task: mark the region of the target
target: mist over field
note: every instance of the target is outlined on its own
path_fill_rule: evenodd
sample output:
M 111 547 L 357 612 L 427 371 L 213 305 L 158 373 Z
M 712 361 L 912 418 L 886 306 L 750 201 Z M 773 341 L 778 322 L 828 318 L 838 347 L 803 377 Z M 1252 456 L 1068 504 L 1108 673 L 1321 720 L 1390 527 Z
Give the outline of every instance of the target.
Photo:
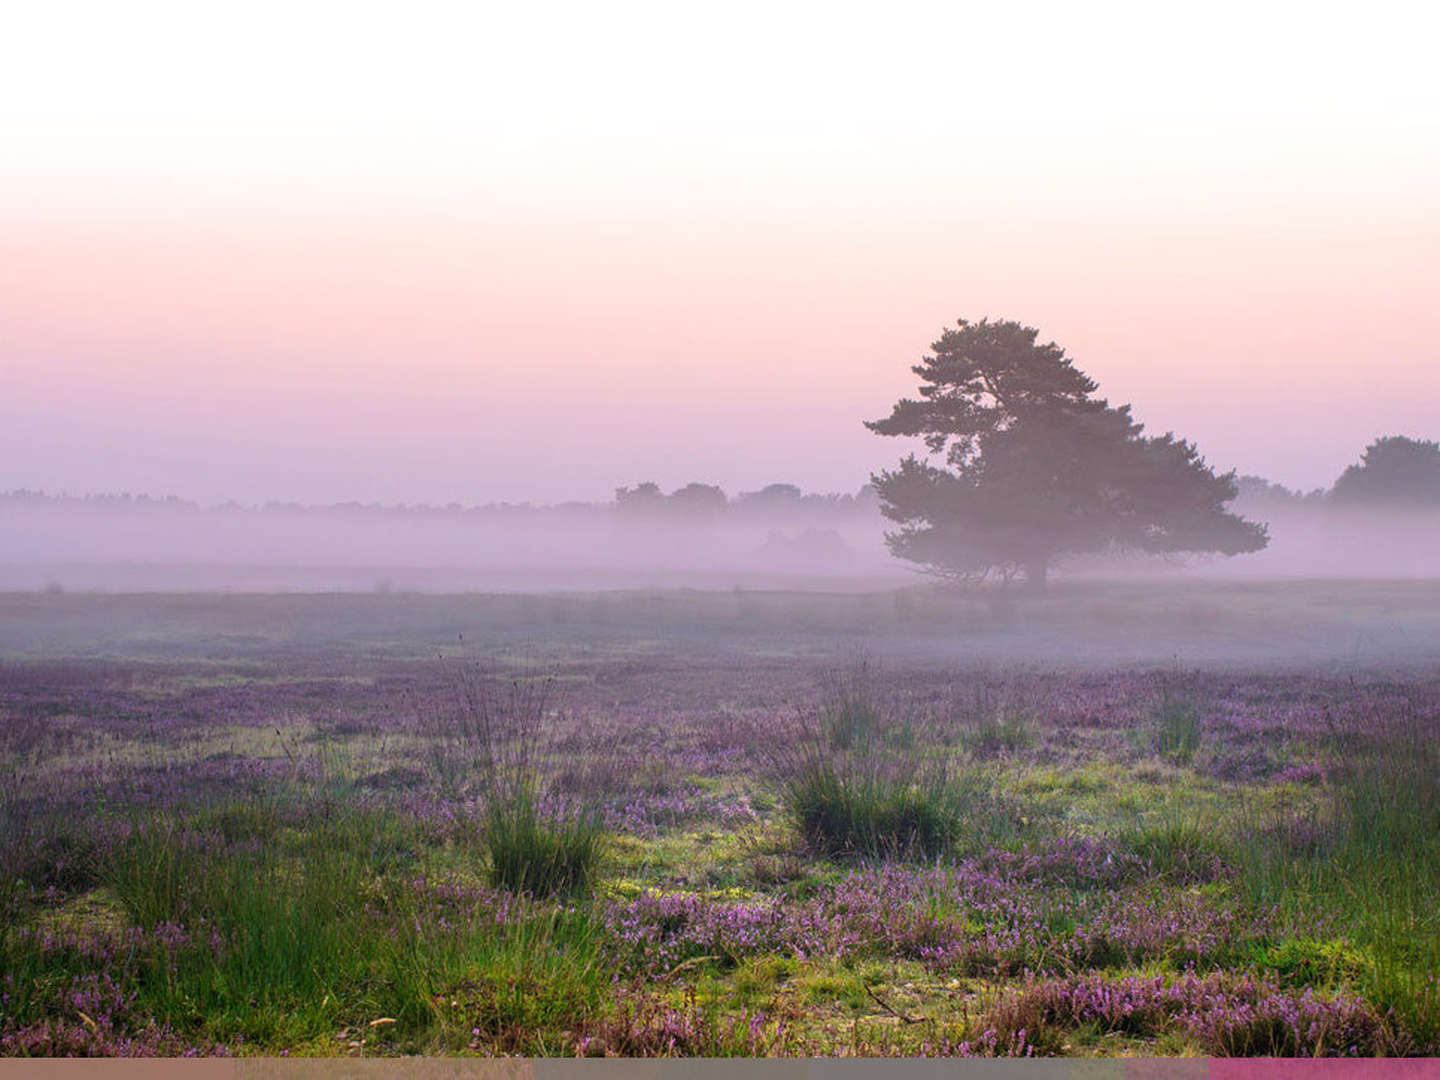
M 176 501 L 0 498 L 0 590 L 13 592 L 0 609 L 0 654 L 126 653 L 157 636 L 176 650 L 193 633 L 200 644 L 248 639 L 252 612 L 269 612 L 263 594 L 295 594 L 294 624 L 263 622 L 290 649 L 326 648 L 372 636 L 447 649 L 447 635 L 498 635 L 530 649 L 573 638 L 602 647 L 654 637 L 709 652 L 796 634 L 821 655 L 861 647 L 903 663 L 1038 665 L 1057 670 L 1116 665 L 1218 665 L 1239 669 L 1425 670 L 1440 653 L 1440 516 L 1433 510 L 1344 506 L 1314 497 L 1268 496 L 1253 486 L 1235 509 L 1270 527 L 1269 546 L 1241 556 L 1076 556 L 1060 561 L 1043 598 L 1011 585 L 946 583 L 889 554 L 882 539 L 888 527 L 871 496 L 798 499 L 779 509 L 752 497 L 709 512 L 633 512 L 614 503 L 552 507 L 427 508 L 337 507 L 204 508 Z M 329 607 L 319 594 L 356 594 L 355 603 Z M 150 604 L 140 593 L 167 593 L 179 607 Z
M 78 504 L 6 505 L 0 511 L 0 579 L 19 587 L 49 573 L 63 587 L 92 588 L 106 582 L 172 581 L 173 587 L 243 589 L 254 571 L 283 587 L 473 589 L 485 583 L 502 588 L 603 588 L 702 583 L 714 587 L 788 579 L 863 587 L 904 582 L 907 576 L 885 551 L 880 517 L 873 505 L 786 511 L 738 509 L 697 518 L 625 515 L 608 505 L 430 510 L 337 508 L 248 510 L 155 506 L 107 507 Z
M 526 589 L 540 591 L 679 586 L 701 588 L 755 587 L 851 590 L 895 589 L 925 582 L 915 565 L 891 557 L 883 537 L 892 528 L 871 500 L 823 501 L 782 509 L 736 505 L 700 515 L 630 515 L 610 503 L 476 508 L 330 507 L 205 507 L 177 502 L 0 497 L 0 588 L 134 591 L 148 589 L 251 591 L 308 589 L 458 591 Z M 1240 498 L 1233 509 L 1270 527 L 1270 544 L 1262 551 L 1240 556 L 1076 556 L 1059 564 L 1056 580 L 1426 579 L 1440 577 L 1440 517 L 1434 510 L 1339 506 L 1321 503 Z

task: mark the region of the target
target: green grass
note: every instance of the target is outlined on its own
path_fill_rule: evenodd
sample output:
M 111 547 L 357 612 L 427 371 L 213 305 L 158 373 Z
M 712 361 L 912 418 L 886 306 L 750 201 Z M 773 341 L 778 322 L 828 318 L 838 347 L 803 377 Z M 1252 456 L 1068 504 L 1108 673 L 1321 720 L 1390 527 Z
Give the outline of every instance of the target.
M 117 1007 L 115 1031 L 136 1036 L 152 1020 L 176 1032 L 176 1046 L 246 1053 L 571 1055 L 587 1039 L 590 1053 L 916 1053 L 940 1036 L 974 1040 L 1022 975 L 1017 969 L 946 968 L 914 957 L 926 927 L 948 926 L 964 937 L 1006 932 L 1006 919 L 959 890 L 939 889 L 897 912 L 917 933 L 899 945 L 868 937 L 851 952 L 723 951 L 702 941 L 686 943 L 679 970 L 621 950 L 608 909 L 645 893 L 822 912 L 856 859 L 983 857 L 989 847 L 1019 849 L 1044 858 L 1058 839 L 1098 839 L 1121 860 L 1122 872 L 1097 883 L 1042 865 L 1020 885 L 1049 933 L 1069 940 L 1113 894 L 1183 911 L 1224 911 L 1218 944 L 1185 944 L 1161 956 L 1104 941 L 1072 963 L 1108 979 L 1134 974 L 1179 976 L 1189 964 L 1277 983 L 1294 994 L 1357 996 L 1415 1038 L 1415 1046 L 1440 1048 L 1440 756 L 1419 719 L 1375 733 L 1406 691 L 1392 682 L 1349 712 L 1351 691 L 1329 675 L 1272 701 L 1335 709 L 1330 739 L 1312 729 L 1290 738 L 1288 758 L 1321 766 L 1295 781 L 1221 770 L 1224 758 L 1257 745 L 1247 730 L 1204 729 L 1210 675 L 1153 697 L 1149 672 L 1136 695 L 1058 714 L 1029 701 L 1014 710 L 977 693 L 975 710 L 955 710 L 968 686 L 951 666 L 915 664 L 882 681 L 819 689 L 792 663 L 820 666 L 834 644 L 820 637 L 793 637 L 782 601 L 759 594 L 723 603 L 773 604 L 774 633 L 709 658 L 688 639 L 545 642 L 546 660 L 569 664 L 556 678 L 601 688 L 581 702 L 621 736 L 633 708 L 658 712 L 653 771 L 628 766 L 604 797 L 689 792 L 748 799 L 759 819 L 702 817 L 609 837 L 590 816 L 553 814 L 551 790 L 573 794 L 591 789 L 554 780 L 574 758 L 547 742 L 504 780 L 484 776 L 484 757 L 438 733 L 381 722 L 366 690 L 341 678 L 271 676 L 264 656 L 237 673 L 255 678 L 188 677 L 169 661 L 136 660 L 135 693 L 318 685 L 326 692 L 290 695 L 283 734 L 241 711 L 233 718 L 199 700 L 179 737 L 129 705 L 105 715 L 62 681 L 52 700 L 11 682 L 7 701 L 36 704 L 34 755 L 16 780 L 0 774 L 0 1039 L 37 1022 L 83 1025 L 76 981 L 113 976 L 129 1002 Z M 147 796 L 143 776 L 160 765 L 266 758 L 281 778 L 254 783 L 259 794 L 149 814 L 126 805 Z M 766 717 L 808 693 L 815 744 L 780 771 L 772 757 L 712 768 L 670 754 L 704 738 L 709 749 L 751 737 L 715 717 Z M 128 839 L 95 826 L 86 815 L 42 819 L 18 796 L 46 792 L 50 771 L 77 764 L 142 779 L 104 792 L 105 803 L 82 796 L 96 826 L 134 814 Z M 1030 1044 L 1067 1054 L 1207 1052 L 1168 1030 L 1112 1031 L 1067 1021 L 1034 1033 Z M 367 642 L 365 654 L 425 658 L 398 626 Z M 478 813 L 443 819 L 423 801 L 439 786 Z M 505 598 L 432 605 L 455 626 Z M 534 668 L 534 654 L 506 638 L 485 654 Z M 412 685 L 419 669 L 377 669 L 374 690 Z M 1039 972 L 1071 962 L 1042 945 L 1019 961 Z M 794 600 L 830 623 L 856 614 L 827 600 Z M 1117 625 L 1159 623 L 1117 593 Z M 579 722 L 559 709 L 528 713 L 569 735 Z M 960 617 L 922 596 L 910 621 Z M 115 945 L 103 957 L 66 936 L 75 930 Z M 760 1038 L 747 1035 L 749 1017 L 765 1012 Z M 620 624 L 624 598 L 614 600 L 606 625 Z M 1227 689 L 1215 689 L 1215 717 L 1225 715 Z
M 878 708 L 871 702 L 859 696 L 847 696 L 827 704 L 821 715 L 822 730 L 826 741 L 832 749 L 844 751 L 869 745 L 874 741 L 881 726 L 881 718 Z
M 1001 754 L 1012 754 L 1028 747 L 1035 741 L 1029 721 L 1024 713 L 1010 710 L 983 713 L 973 729 L 962 737 L 962 744 L 973 753 L 983 756 L 993 756 Z
M 1014 846 L 1031 833 L 1039 820 L 1025 815 L 1023 806 L 996 793 L 996 779 L 980 768 L 957 768 L 939 760 L 885 757 L 809 756 L 795 765 L 782 781 L 781 801 L 786 817 L 810 850 L 826 858 L 867 858 L 932 859 L 946 854 L 959 855 L 993 845 Z
M 959 820 L 941 785 L 916 783 L 907 777 L 839 772 L 831 762 L 817 762 L 786 780 L 785 802 L 796 828 L 809 846 L 828 857 L 862 856 L 879 857 L 934 857 L 947 849 L 956 833 Z
M 440 1044 L 531 1056 L 559 1056 L 571 1053 L 572 1031 L 603 1012 L 613 973 L 602 957 L 599 935 L 585 913 L 539 908 L 529 919 L 506 929 L 478 926 L 458 934 L 431 932 L 428 938 L 416 937 L 410 948 L 396 955 L 392 977 L 396 985 L 414 988 L 434 1010 L 430 1018 Z
M 599 938 L 584 912 L 537 905 L 497 922 L 483 905 L 458 905 L 441 919 L 425 910 L 425 890 L 415 888 L 417 849 L 426 843 L 402 817 L 346 806 L 341 813 L 289 822 L 263 840 L 224 837 L 216 821 L 248 820 L 272 808 L 245 804 L 144 818 L 103 860 L 100 889 L 71 907 L 84 912 L 93 933 L 102 918 L 110 934 L 134 926 L 140 933 L 113 959 L 95 959 L 26 935 L 0 934 L 0 965 L 17 987 L 6 1005 L 7 1023 L 22 1024 L 52 1017 L 57 993 L 76 976 L 120 977 L 132 998 L 114 1022 L 133 1025 L 148 1017 L 198 1044 L 299 1048 L 329 1054 L 345 1051 L 336 1033 L 351 1031 L 360 1045 L 406 1053 L 465 1050 L 550 1055 L 569 1051 L 569 1031 L 595 1014 L 604 1001 L 612 973 L 601 961 Z
M 532 787 L 526 786 L 508 797 L 493 800 L 484 811 L 484 841 L 489 860 L 488 873 L 491 885 L 540 897 L 555 895 L 573 896 L 590 891 L 605 854 L 606 834 L 593 810 L 584 807 L 568 811 L 546 812 Z
M 1432 1043 L 1440 1039 L 1440 748 L 1413 713 L 1381 737 L 1341 775 L 1338 803 L 1346 827 L 1343 845 L 1329 864 L 1339 905 L 1357 940 L 1375 960 L 1361 981 L 1370 999 L 1383 1009 L 1391 1009 L 1412 1032 Z
M 1124 847 L 1146 862 L 1153 877 L 1177 884 L 1191 884 L 1209 881 L 1221 875 L 1229 856 L 1228 846 L 1217 830 L 1194 819 L 1175 816 L 1150 824 L 1122 830 L 1118 838 Z
M 1195 702 L 1167 691 L 1162 700 L 1152 713 L 1156 751 L 1163 757 L 1178 764 L 1190 764 L 1201 743 L 1201 728 L 1198 708 Z
M 1293 967 L 1357 988 L 1381 1013 L 1389 1013 L 1424 1046 L 1440 1043 L 1440 826 L 1440 753 L 1413 716 L 1392 730 L 1347 748 L 1329 809 L 1314 808 L 1306 814 L 1242 819 L 1235 847 L 1241 866 L 1241 883 L 1255 904 L 1275 905 L 1289 914 L 1298 941 L 1306 941 L 1308 929 L 1323 920 L 1344 936 L 1314 946 L 1283 945 L 1279 955 L 1266 960 L 1278 969 Z

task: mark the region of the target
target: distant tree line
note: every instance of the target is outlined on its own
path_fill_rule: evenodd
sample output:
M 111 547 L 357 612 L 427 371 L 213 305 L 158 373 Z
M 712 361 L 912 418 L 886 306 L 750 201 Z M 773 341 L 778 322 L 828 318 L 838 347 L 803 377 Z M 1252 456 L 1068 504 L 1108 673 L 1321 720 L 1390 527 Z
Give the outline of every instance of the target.
M 619 487 L 615 493 L 615 506 L 622 514 L 640 516 L 706 518 L 727 511 L 743 514 L 781 512 L 868 512 L 878 508 L 878 496 L 873 486 L 867 484 L 854 494 L 827 494 L 805 493 L 796 485 L 788 483 L 773 483 L 757 491 L 743 492 L 731 500 L 719 486 L 692 482 L 666 495 L 655 482 L 644 482 L 632 487 Z
M 1325 504 L 1363 508 L 1440 508 L 1440 443 L 1396 435 L 1378 438 L 1367 446 L 1360 461 L 1347 467 L 1330 489 L 1318 488 L 1304 493 L 1253 475 L 1238 477 L 1238 501 L 1279 505 L 1314 506 Z
M 1390 435 L 1376 440 L 1367 447 L 1360 462 L 1347 468 L 1336 481 L 1330 496 L 1337 502 L 1351 504 L 1405 504 L 1440 507 L 1440 443 Z
M 97 511 L 222 515 L 231 514 L 458 521 L 550 515 L 567 516 L 602 516 L 614 513 L 704 518 L 726 511 L 745 513 L 773 510 L 818 514 L 874 511 L 878 501 L 873 489 L 867 485 L 855 494 L 808 494 L 792 483 L 778 483 L 731 498 L 718 486 L 692 482 L 666 495 L 653 481 L 617 489 L 612 503 L 574 501 L 550 504 L 500 502 L 477 505 L 390 504 L 350 502 L 323 504 L 276 501 L 248 505 L 230 501 L 208 506 L 172 495 L 158 497 L 133 493 L 71 495 L 24 488 L 0 493 L 0 508 L 32 507 Z
M 807 493 L 795 484 L 779 482 L 730 497 L 718 486 L 693 481 L 667 494 L 654 482 L 644 482 L 616 489 L 613 503 L 571 502 L 544 504 L 498 502 L 478 505 L 389 504 L 350 502 L 319 504 L 275 501 L 247 505 L 232 501 L 209 506 L 172 495 L 118 493 L 69 495 L 22 488 L 0 493 L 0 507 L 45 507 L 119 511 L 222 514 L 265 514 L 388 519 L 470 520 L 551 514 L 596 516 L 612 513 L 705 519 L 725 512 L 740 515 L 794 512 L 811 516 L 840 515 L 876 512 L 880 496 L 870 483 L 853 493 Z M 1236 479 L 1237 502 L 1303 506 L 1338 505 L 1361 507 L 1440 507 L 1440 442 L 1389 435 L 1371 442 L 1358 462 L 1348 467 L 1330 489 L 1293 490 L 1255 475 L 1243 475 Z

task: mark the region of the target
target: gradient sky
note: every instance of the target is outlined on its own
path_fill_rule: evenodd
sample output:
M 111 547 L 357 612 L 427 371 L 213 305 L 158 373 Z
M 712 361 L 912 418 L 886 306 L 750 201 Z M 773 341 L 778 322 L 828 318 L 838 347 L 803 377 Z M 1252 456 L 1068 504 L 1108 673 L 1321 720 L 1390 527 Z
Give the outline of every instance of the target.
M 921 6 L 850 17 L 830 5 L 730 6 L 709 16 L 660 5 L 527 6 L 524 12 L 443 6 L 251 5 L 225 19 L 194 4 L 52 5 L 21 15 L 0 69 L 0 488 L 152 492 L 208 499 L 418 502 L 603 499 L 620 483 L 711 481 L 734 493 L 779 480 L 851 492 L 905 449 L 860 427 L 916 385 L 908 368 L 955 317 L 1008 317 L 1036 326 L 1154 432 L 1172 430 L 1197 442 L 1211 463 L 1305 488 L 1326 485 L 1379 434 L 1439 437 L 1440 96 L 1428 54 L 1437 26 L 1399 5 L 1330 16 L 1318 7 L 1211 6 L 1202 19 L 1136 5 L 1021 5 L 937 23 Z

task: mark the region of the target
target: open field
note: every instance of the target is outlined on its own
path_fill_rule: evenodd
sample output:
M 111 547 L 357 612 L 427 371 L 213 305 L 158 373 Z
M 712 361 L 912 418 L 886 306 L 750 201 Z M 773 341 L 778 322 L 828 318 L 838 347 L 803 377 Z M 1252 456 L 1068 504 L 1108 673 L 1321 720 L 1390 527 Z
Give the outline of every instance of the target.
M 1435 582 L 1068 585 L 1014 604 L 934 589 L 860 593 L 699 592 L 476 595 L 0 594 L 0 1052 L 7 1054 L 1072 1054 L 1438 1054 L 1440 1039 L 1440 587 Z

